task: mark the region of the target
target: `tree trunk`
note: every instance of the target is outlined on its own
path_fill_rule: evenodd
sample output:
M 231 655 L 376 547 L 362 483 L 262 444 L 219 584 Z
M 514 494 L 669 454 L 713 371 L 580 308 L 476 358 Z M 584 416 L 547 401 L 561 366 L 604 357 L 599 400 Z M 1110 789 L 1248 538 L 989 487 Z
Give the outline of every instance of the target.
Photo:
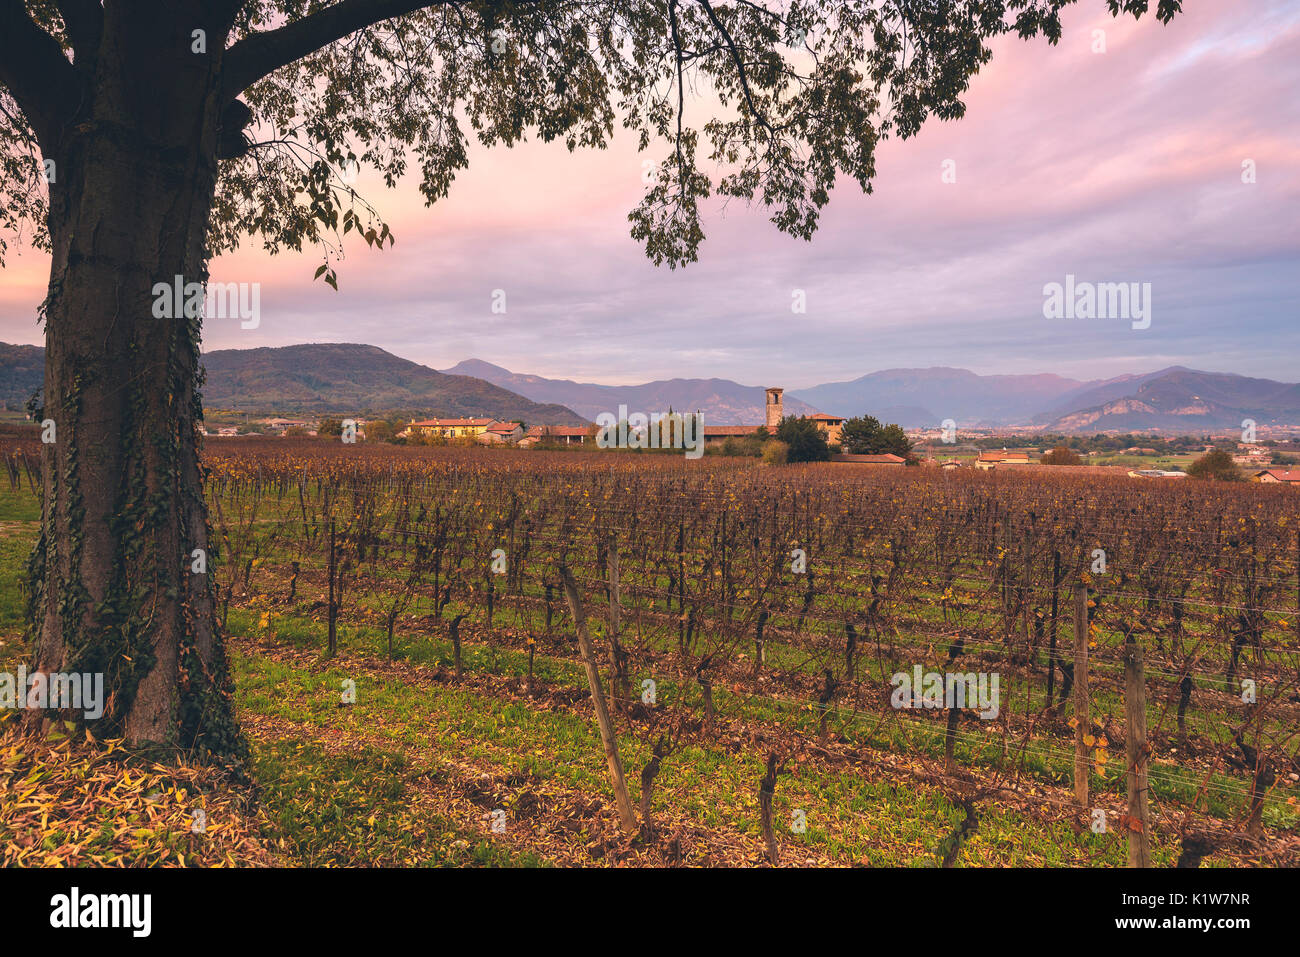
M 42 531 L 30 562 L 29 623 L 35 638 L 33 670 L 103 672 L 106 704 L 96 732 L 123 736 L 133 745 L 156 744 L 226 759 L 247 754 L 236 723 L 224 650 L 215 616 L 207 517 L 199 459 L 199 317 L 155 318 L 155 283 L 206 282 L 205 236 L 216 179 L 216 98 L 214 78 L 220 55 L 196 56 L 171 19 L 125 14 L 106 16 L 92 101 L 59 145 L 57 182 L 51 186 L 50 229 L 53 253 L 49 294 L 42 308 L 47 338 L 43 418 L 55 422 L 55 442 L 44 446 Z M 192 572 L 194 550 L 204 550 L 206 572 Z M 220 50 L 223 40 L 209 36 L 209 49 Z

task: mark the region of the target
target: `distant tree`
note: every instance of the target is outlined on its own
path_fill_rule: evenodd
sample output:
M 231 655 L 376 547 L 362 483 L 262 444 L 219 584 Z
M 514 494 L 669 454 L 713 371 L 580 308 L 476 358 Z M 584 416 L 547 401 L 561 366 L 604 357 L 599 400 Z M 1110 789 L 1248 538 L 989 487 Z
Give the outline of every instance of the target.
M 1190 478 L 1218 481 L 1244 481 L 1244 475 L 1233 461 L 1231 453 L 1227 449 L 1215 448 L 1201 456 L 1188 467 L 1187 473 Z
M 770 439 L 762 447 L 761 457 L 764 464 L 769 465 L 785 465 L 789 459 L 789 445 L 777 439 Z
M 1047 465 L 1077 466 L 1082 463 L 1081 457 L 1066 445 L 1059 445 L 1042 456 L 1041 463 Z
M 776 430 L 775 437 L 787 446 L 787 461 L 794 462 L 828 461 L 831 456 L 825 434 L 813 420 L 805 417 L 785 416 Z
M 912 452 L 913 446 L 902 427 L 896 424 L 889 424 L 882 429 L 880 442 L 881 452 L 876 454 L 894 454 L 909 460 L 913 458 Z
M 284 430 L 283 435 L 286 437 L 304 437 L 308 435 L 308 430 L 302 426 L 289 426 Z
M 340 436 L 343 430 L 342 419 L 335 417 L 325 417 L 320 420 L 317 431 L 318 436 Z
M 851 454 L 876 454 L 876 446 L 883 428 L 879 420 L 870 415 L 851 417 L 845 421 L 841 429 L 840 440 L 844 452 Z
M 911 459 L 913 446 L 902 427 L 896 424 L 883 425 L 873 416 L 865 415 L 846 419 L 840 435 L 840 442 L 843 452 L 850 454 L 892 454 Z
M 1300 463 L 1300 459 L 1293 455 L 1286 454 L 1281 452 L 1275 452 L 1271 455 L 1270 464 L 1276 466 L 1292 466 Z
M 391 442 L 395 437 L 398 430 L 392 421 L 381 419 L 367 421 L 365 428 L 365 437 L 368 442 Z

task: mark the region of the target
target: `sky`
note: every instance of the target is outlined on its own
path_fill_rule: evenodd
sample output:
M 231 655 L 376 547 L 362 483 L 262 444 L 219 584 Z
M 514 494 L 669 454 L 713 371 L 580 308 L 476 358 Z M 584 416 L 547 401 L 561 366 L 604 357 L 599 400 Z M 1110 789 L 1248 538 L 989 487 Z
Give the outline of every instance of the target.
M 642 156 L 628 136 L 603 151 L 568 152 L 560 143 L 474 150 L 446 200 L 427 208 L 411 180 L 390 191 L 363 172 L 357 185 L 391 224 L 398 243 L 380 255 L 352 241 L 339 268 L 339 293 L 313 278 L 317 253 L 266 255 L 252 243 L 212 264 L 215 282 L 261 282 L 261 321 L 251 330 L 232 319 L 207 322 L 204 350 L 326 342 L 365 342 L 441 370 L 472 356 L 524 373 L 616 385 L 677 377 L 716 377 L 797 389 L 895 367 L 956 366 L 984 374 L 1049 372 L 1090 380 L 1175 365 L 1294 381 L 1300 374 L 1300 0 L 1189 0 L 1171 24 L 1108 17 L 1102 0 L 1085 0 L 1066 10 L 1060 45 L 1008 37 L 995 43 L 993 61 L 973 79 L 963 120 L 929 122 L 915 139 L 881 144 L 873 196 L 846 180 L 837 186 L 811 243 L 780 234 L 756 206 L 708 204 L 699 262 L 675 271 L 652 265 L 629 233 L 628 213 L 641 197 Z M 1045 318 L 1044 286 L 1088 282 L 1150 282 L 1150 325 L 1144 329 L 1123 318 Z M 43 335 L 34 318 L 49 275 L 46 257 L 13 247 L 0 277 L 0 341 L 38 343 Z M 493 290 L 505 290 L 506 312 L 492 313 Z M 806 313 L 792 312 L 795 289 L 806 297 Z M 1095 29 L 1105 30 L 1105 52 L 1094 52 Z M 1249 160 L 1255 182 L 1242 181 Z

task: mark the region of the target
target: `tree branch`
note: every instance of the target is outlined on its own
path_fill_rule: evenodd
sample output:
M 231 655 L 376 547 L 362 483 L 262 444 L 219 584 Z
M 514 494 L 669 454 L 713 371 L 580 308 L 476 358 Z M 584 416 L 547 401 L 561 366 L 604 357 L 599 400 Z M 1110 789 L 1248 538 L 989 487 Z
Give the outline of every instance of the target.
M 80 101 L 78 76 L 55 38 L 37 25 L 28 14 L 22 0 L 0 0 L 0 83 L 8 89 L 23 112 L 44 149 L 51 150 L 62 125 L 70 120 Z
M 99 0 L 56 0 L 55 5 L 64 22 L 68 38 L 73 46 L 78 67 L 86 59 L 93 59 L 98 50 L 103 24 L 104 10 Z
M 728 49 L 738 72 L 738 80 L 745 100 L 756 121 L 774 137 L 776 133 L 764 114 L 757 107 L 750 88 L 743 58 L 730 33 L 717 16 L 709 0 L 698 0 L 715 28 L 721 35 Z
M 342 0 L 338 3 L 276 29 L 252 35 L 236 43 L 225 53 L 222 86 L 222 103 L 229 103 L 254 83 L 278 69 L 304 57 L 350 34 L 380 22 L 430 7 L 444 5 L 452 0 Z

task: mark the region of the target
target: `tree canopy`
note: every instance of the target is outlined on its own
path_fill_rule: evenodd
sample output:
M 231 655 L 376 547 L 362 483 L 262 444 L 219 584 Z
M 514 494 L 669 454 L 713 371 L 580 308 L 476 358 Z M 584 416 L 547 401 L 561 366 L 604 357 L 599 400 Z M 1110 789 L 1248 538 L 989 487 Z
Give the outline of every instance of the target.
M 1231 452 L 1222 448 L 1215 448 L 1205 453 L 1188 466 L 1187 474 L 1190 478 L 1220 481 L 1243 481 L 1245 476 L 1232 458 Z
M 878 419 L 869 415 L 848 418 L 843 424 L 840 435 L 840 443 L 844 453 L 855 454 L 893 454 L 908 459 L 912 453 L 912 444 L 902 427 L 896 424 L 882 425 Z
M 786 460 L 791 463 L 825 461 L 829 460 L 831 454 L 825 433 L 817 425 L 815 421 L 806 417 L 786 416 L 781 421 L 775 433 L 774 438 L 787 446 Z
M 48 248 L 48 196 L 43 160 L 68 161 L 76 123 L 92 118 L 120 47 L 163 42 L 152 63 L 132 64 L 136 77 L 151 82 L 173 62 L 198 60 L 213 76 L 220 174 L 208 232 L 209 254 L 229 251 L 251 236 L 270 252 L 316 246 L 323 259 L 317 275 L 332 283 L 345 234 L 354 231 L 372 248 L 395 240 L 376 209 L 350 186 L 358 167 L 376 169 L 388 185 L 414 173 L 429 204 L 446 195 L 459 171 L 466 168 L 471 135 L 484 145 L 514 145 L 529 134 L 579 147 L 605 148 L 620 126 L 659 164 L 653 180 L 628 219 L 651 259 L 675 267 L 695 260 L 704 237 L 699 204 L 712 195 L 760 202 L 778 229 L 808 239 L 841 174 L 870 193 L 877 145 L 891 136 L 910 138 L 928 118 L 960 119 L 970 78 L 992 58 L 988 41 L 1007 33 L 1060 41 L 1060 11 L 1076 0 L 951 0 L 938 4 L 867 0 L 532 2 L 524 0 L 174 0 L 168 4 L 79 0 L 0 0 L 0 233 L 21 234 Z M 1112 15 L 1144 15 L 1150 0 L 1104 0 Z M 1166 23 L 1180 9 L 1180 0 L 1159 0 L 1155 15 Z M 697 110 L 698 92 L 713 98 L 716 106 Z
M 1078 453 L 1066 445 L 1057 445 L 1041 457 L 1041 463 L 1049 465 L 1076 466 L 1081 464 L 1082 460 Z

